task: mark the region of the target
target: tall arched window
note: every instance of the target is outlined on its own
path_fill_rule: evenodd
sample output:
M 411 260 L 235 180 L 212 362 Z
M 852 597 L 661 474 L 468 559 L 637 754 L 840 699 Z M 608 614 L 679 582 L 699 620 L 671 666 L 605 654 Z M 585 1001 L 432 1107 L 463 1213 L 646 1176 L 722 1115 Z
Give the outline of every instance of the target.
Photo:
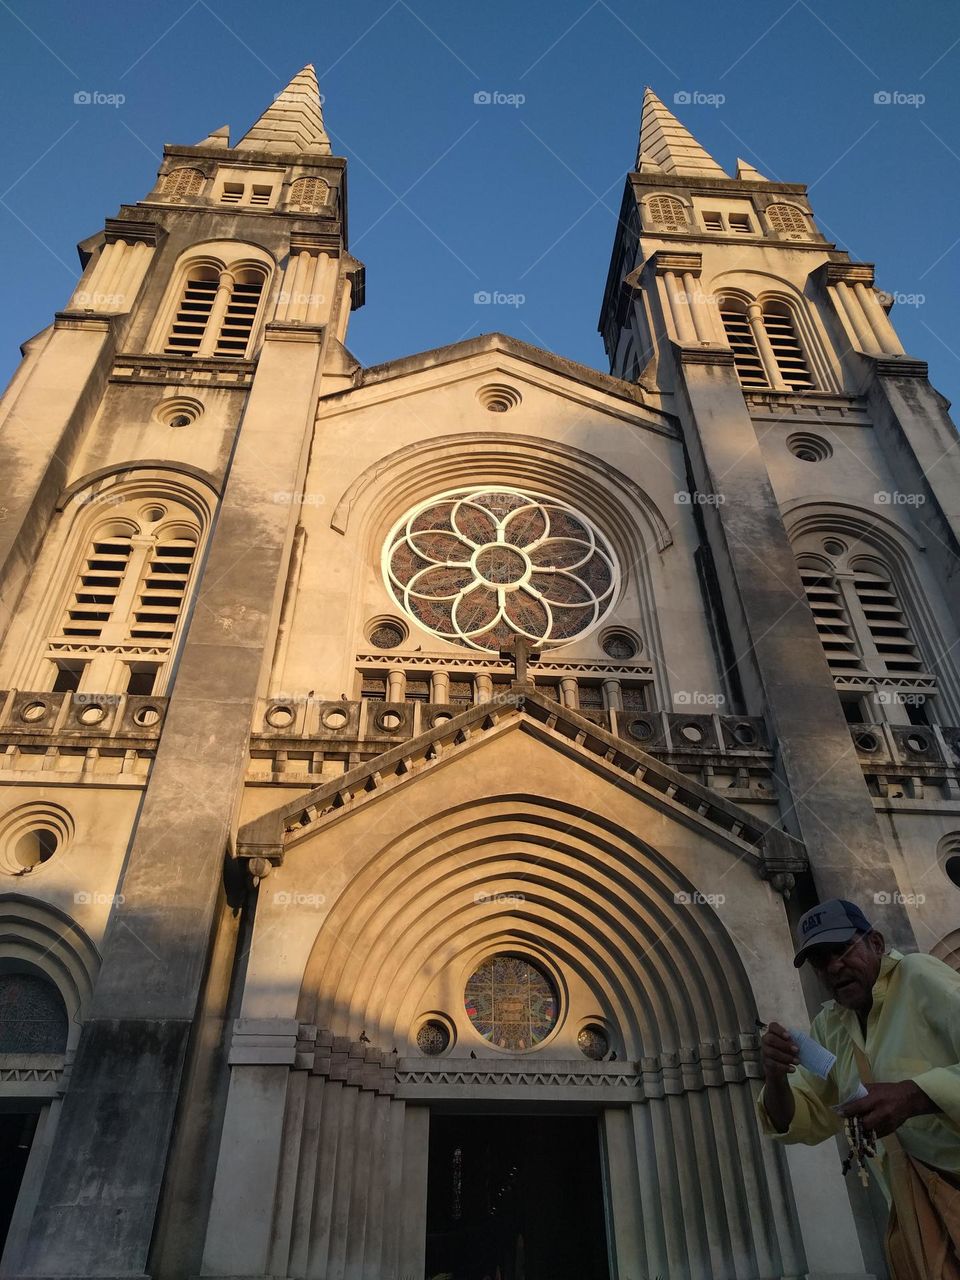
M 797 330 L 792 309 L 785 301 L 774 298 L 760 302 L 739 296 L 720 296 L 719 309 L 727 340 L 734 354 L 735 367 L 742 386 L 746 389 L 770 389 L 782 391 L 799 391 L 813 388 L 809 367 Z
M 67 586 L 64 602 L 47 638 L 48 686 L 58 690 L 154 692 L 170 659 L 183 615 L 201 532 L 195 509 L 166 495 L 156 499 L 133 498 L 117 503 L 102 499 L 101 519 L 95 519 L 81 547 L 78 564 Z
M 799 543 L 798 568 L 830 669 L 841 686 L 887 690 L 878 702 L 900 701 L 905 719 L 927 719 L 921 710 L 937 688 L 923 655 L 913 624 L 888 564 L 870 547 L 821 533 L 805 535 Z
M 805 355 L 797 333 L 792 312 L 787 304 L 779 300 L 766 300 L 762 306 L 762 323 L 771 348 L 777 369 L 783 381 L 790 390 L 807 390 L 813 387 Z
M 225 268 L 212 262 L 193 266 L 187 273 L 173 320 L 166 337 L 164 354 L 244 359 L 248 354 L 266 278 L 265 268 L 259 265 Z
M 736 372 L 743 388 L 764 388 L 768 386 L 767 377 L 760 355 L 748 314 L 748 304 L 739 298 L 721 298 L 719 304 L 720 314 L 727 340 L 733 352 Z

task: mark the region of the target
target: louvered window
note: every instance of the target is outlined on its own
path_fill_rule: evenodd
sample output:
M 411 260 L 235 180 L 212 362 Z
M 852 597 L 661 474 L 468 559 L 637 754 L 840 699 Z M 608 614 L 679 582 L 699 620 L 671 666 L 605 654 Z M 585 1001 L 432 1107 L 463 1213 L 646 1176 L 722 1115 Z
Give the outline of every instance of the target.
M 134 640 L 167 641 L 172 640 L 185 595 L 196 547 L 192 540 L 180 538 L 157 543 L 154 548 L 138 592 L 130 627 L 130 638 Z
M 723 217 L 721 213 L 717 212 L 704 212 L 702 215 L 705 229 L 714 232 L 722 232 L 724 229 Z
M 753 233 L 753 228 L 751 220 L 748 214 L 729 214 L 729 228 L 733 233 L 749 235 Z
M 224 184 L 220 199 L 222 203 L 234 204 L 238 204 L 242 202 L 244 194 L 244 184 L 233 182 L 226 182 Z
M 95 640 L 100 637 L 106 624 L 110 621 L 119 591 L 129 564 L 132 548 L 131 540 L 126 537 L 108 537 L 94 542 L 81 570 L 62 628 L 63 636 Z
M 720 300 L 720 314 L 728 342 L 733 352 L 736 371 L 743 388 L 762 388 L 768 385 L 764 369 L 751 329 L 749 320 L 745 311 L 736 301 Z
M 89 521 L 88 504 L 101 523 L 90 537 L 65 604 L 53 603 L 59 609 L 51 623 L 45 653 L 48 677 L 46 687 L 59 691 L 148 692 L 163 673 L 182 622 L 200 535 L 200 526 L 189 500 L 179 501 L 167 493 L 145 503 L 143 488 L 136 484 L 134 496 L 125 499 L 122 485 L 102 492 L 81 508 Z M 97 501 L 110 509 L 109 517 L 96 509 Z
M 188 277 L 179 307 L 171 328 L 165 349 L 165 354 L 193 355 L 199 349 L 211 312 L 218 287 L 218 276 L 211 271 L 205 270 Z
M 772 347 L 777 366 L 784 381 L 791 390 L 807 390 L 813 387 L 804 353 L 797 334 L 790 309 L 784 304 L 777 302 L 764 303 L 762 314 L 763 326 Z
M 252 190 L 249 202 L 251 206 L 260 207 L 265 207 L 270 206 L 273 188 L 269 185 L 254 184 Z
M 683 203 L 678 199 L 667 196 L 653 196 L 646 205 L 648 218 L 651 224 L 662 229 L 672 231 L 684 231 L 687 227 L 686 215 Z
M 827 569 L 800 563 L 800 574 L 830 669 L 836 674 L 864 671 L 854 628 L 848 616 L 836 578 Z
M 237 281 L 234 285 L 217 341 L 214 355 L 241 358 L 245 356 L 259 304 L 263 286 L 262 277 L 250 282 Z
M 857 569 L 854 574 L 854 586 L 873 644 L 885 664 L 887 673 L 893 675 L 909 675 L 924 671 L 924 665 L 893 587 L 888 578 L 873 572 Z

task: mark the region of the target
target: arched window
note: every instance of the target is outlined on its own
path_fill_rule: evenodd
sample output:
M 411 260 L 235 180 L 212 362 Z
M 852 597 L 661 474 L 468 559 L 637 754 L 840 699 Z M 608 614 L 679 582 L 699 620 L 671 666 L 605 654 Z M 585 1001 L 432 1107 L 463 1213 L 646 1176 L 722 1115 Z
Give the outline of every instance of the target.
M 765 214 L 769 225 L 773 231 L 792 237 L 806 237 L 809 233 L 808 222 L 802 211 L 793 205 L 782 203 L 770 204 L 766 209 Z
M 760 302 L 739 296 L 722 297 L 718 305 L 727 340 L 734 354 L 735 367 L 742 386 L 746 389 L 770 388 L 781 391 L 799 391 L 813 388 L 807 360 L 798 336 L 792 310 L 786 302 L 773 298 Z
M 0 972 L 0 1053 L 25 1055 L 36 1054 L 62 1054 L 66 1049 L 69 1029 L 67 1012 L 62 996 L 50 980 L 33 971 Z
M 891 678 L 901 684 L 917 678 L 929 679 L 927 669 L 889 568 L 878 556 L 862 554 L 862 546 L 851 551 L 841 539 L 814 535 L 804 541 L 819 545 L 819 554 L 802 554 L 797 558 L 801 577 L 831 671 L 838 675 L 858 673 Z
M 650 197 L 646 205 L 647 216 L 651 225 L 668 231 L 683 231 L 687 229 L 686 211 L 682 202 L 674 197 L 663 195 Z
M 302 177 L 295 180 L 290 187 L 288 207 L 290 211 L 308 213 L 315 212 L 327 204 L 329 197 L 329 185 L 325 180 L 315 177 Z
M 165 497 L 155 500 L 135 499 L 110 505 L 87 538 L 46 651 L 55 690 L 68 691 L 83 688 L 103 692 L 118 688 L 145 694 L 151 693 L 170 659 L 186 601 L 201 531 L 196 514 L 184 503 Z
M 764 388 L 769 385 L 748 314 L 748 304 L 738 298 L 721 298 L 719 302 L 720 314 L 727 340 L 733 352 L 736 372 L 743 388 Z
M 180 167 L 171 170 L 160 179 L 157 188 L 158 193 L 173 202 L 185 202 L 198 195 L 201 191 L 205 181 L 205 176 L 201 170 L 189 167 Z
M 165 354 L 178 355 L 241 358 L 247 357 L 266 278 L 265 268 L 257 265 L 228 270 L 213 264 L 202 264 L 191 268 L 186 277 L 173 321 L 166 339 Z
M 762 323 L 771 347 L 776 366 L 783 381 L 790 390 L 807 390 L 813 387 L 806 359 L 797 334 L 791 309 L 785 302 L 774 299 L 765 301 L 762 306 Z

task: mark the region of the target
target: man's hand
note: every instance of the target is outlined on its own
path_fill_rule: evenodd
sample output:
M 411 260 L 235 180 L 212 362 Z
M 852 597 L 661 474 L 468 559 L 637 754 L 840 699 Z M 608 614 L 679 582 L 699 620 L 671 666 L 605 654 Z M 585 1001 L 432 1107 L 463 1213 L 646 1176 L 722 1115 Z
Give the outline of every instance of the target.
M 786 1075 L 794 1071 L 799 1058 L 798 1048 L 787 1030 L 777 1022 L 771 1022 L 761 1040 L 761 1057 L 765 1079 L 769 1082 L 785 1080 Z
M 913 1116 L 933 1113 L 938 1108 L 917 1084 L 911 1080 L 893 1083 L 876 1083 L 865 1085 L 869 1095 L 843 1107 L 839 1113 L 845 1117 L 859 1117 L 865 1131 L 872 1131 L 881 1138 L 893 1132 L 902 1124 Z
M 779 1133 L 786 1133 L 790 1127 L 795 1111 L 795 1099 L 787 1078 L 789 1074 L 795 1071 L 798 1058 L 798 1048 L 785 1028 L 774 1021 L 768 1027 L 761 1040 L 761 1059 L 765 1079 L 764 1106 L 771 1121 Z

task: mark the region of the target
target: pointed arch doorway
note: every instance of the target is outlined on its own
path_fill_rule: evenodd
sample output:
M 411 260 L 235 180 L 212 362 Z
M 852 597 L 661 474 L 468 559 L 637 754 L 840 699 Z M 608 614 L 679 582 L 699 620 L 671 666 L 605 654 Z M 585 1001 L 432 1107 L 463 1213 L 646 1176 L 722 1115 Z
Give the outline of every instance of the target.
M 451 1112 L 433 1109 L 430 1116 L 425 1277 L 449 1280 L 610 1280 L 599 1123 L 596 1114 Z

